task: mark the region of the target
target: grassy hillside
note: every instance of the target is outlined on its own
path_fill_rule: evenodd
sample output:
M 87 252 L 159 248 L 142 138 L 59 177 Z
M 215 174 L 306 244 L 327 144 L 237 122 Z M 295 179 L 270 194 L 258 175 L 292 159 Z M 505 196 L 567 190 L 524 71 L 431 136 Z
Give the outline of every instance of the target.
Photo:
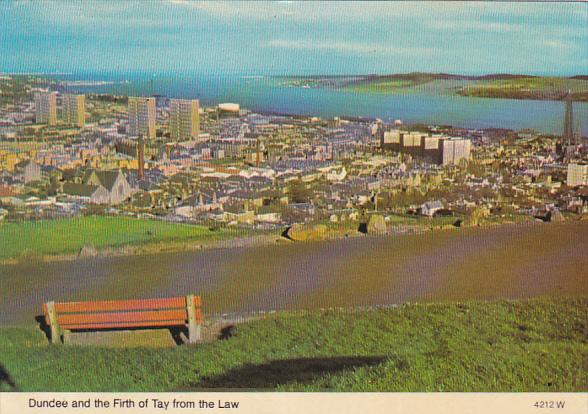
M 369 75 L 350 77 L 328 77 L 290 78 L 286 84 L 293 86 L 328 87 L 363 93 L 392 94 L 423 93 L 489 98 L 523 99 L 540 100 L 562 100 L 570 90 L 574 101 L 588 102 L 588 78 L 582 75 L 571 77 L 548 77 L 524 75 L 498 74 L 479 76 L 472 76 L 438 73 L 427 73 L 415 72 L 413 73 L 382 75 Z
M 161 348 L 104 348 L 93 346 L 50 346 L 41 332 L 33 328 L 0 328 L 0 361 L 11 374 L 21 390 L 34 391 L 161 391 L 247 388 L 301 391 L 331 390 L 344 391 L 579 391 L 588 389 L 588 299 L 538 299 L 526 301 L 476 302 L 437 304 L 409 304 L 397 308 L 363 311 L 316 311 L 305 313 L 280 313 L 237 326 L 237 335 L 228 340 L 199 345 Z
M 457 93 L 463 96 L 495 98 L 524 99 L 555 100 L 563 100 L 570 91 L 573 100 L 588 102 L 588 80 L 579 79 L 552 77 L 521 77 L 519 78 L 477 81 L 460 89 Z
M 356 92 L 375 93 L 408 93 L 412 91 L 423 90 L 442 92 L 452 89 L 463 84 L 463 82 L 468 80 L 468 77 L 456 75 L 442 74 L 420 73 L 415 73 L 384 75 L 373 75 L 349 82 L 343 85 L 344 89 L 351 90 Z
M 201 241 L 217 239 L 227 237 L 229 232 L 223 231 L 211 232 L 208 228 L 200 226 L 177 224 L 158 221 L 119 217 L 90 216 L 70 219 L 31 221 L 19 223 L 15 222 L 0 222 L 0 259 L 14 258 L 22 255 L 35 256 L 76 253 L 85 245 L 91 245 L 100 250 L 106 248 L 115 248 L 132 245 L 141 245 L 164 242 L 177 241 Z

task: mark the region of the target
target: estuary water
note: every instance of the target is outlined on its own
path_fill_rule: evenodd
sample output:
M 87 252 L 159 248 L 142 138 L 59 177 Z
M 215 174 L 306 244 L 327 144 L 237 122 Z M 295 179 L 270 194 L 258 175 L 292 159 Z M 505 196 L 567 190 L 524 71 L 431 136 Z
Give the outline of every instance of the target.
M 184 98 L 199 99 L 204 106 L 225 102 L 235 102 L 252 111 L 314 116 L 329 118 L 336 116 L 379 118 L 385 121 L 401 120 L 405 123 L 421 123 L 447 125 L 468 128 L 503 128 L 516 130 L 529 129 L 545 133 L 562 134 L 565 107 L 563 102 L 504 99 L 472 98 L 443 93 L 436 89 L 419 89 L 406 93 L 392 94 L 362 93 L 330 88 L 306 88 L 289 86 L 277 77 L 248 75 L 213 75 L 122 73 L 88 73 L 58 76 L 63 80 L 88 80 L 93 84 L 71 84 L 65 89 L 86 93 L 107 93 L 144 96 L 156 94 L 174 98 Z M 588 103 L 574 103 L 574 118 L 579 121 L 583 136 L 588 135 Z

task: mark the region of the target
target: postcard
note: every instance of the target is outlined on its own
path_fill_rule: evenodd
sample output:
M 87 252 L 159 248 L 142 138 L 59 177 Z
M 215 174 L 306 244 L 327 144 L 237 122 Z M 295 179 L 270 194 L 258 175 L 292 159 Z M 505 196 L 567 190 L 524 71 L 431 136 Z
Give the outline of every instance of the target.
M 136 1 L 1 1 L 0 5 L 0 411 L 73 413 L 304 412 L 548 412 L 577 413 L 588 409 L 588 9 L 583 2 L 390 2 L 270 1 L 262 2 Z

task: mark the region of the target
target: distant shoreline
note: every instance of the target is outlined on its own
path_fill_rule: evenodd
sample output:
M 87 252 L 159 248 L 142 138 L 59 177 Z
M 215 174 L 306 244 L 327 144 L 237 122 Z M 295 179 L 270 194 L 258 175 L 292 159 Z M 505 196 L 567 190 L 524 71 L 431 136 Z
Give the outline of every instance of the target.
M 477 76 L 437 73 L 425 73 L 415 72 L 413 73 L 382 75 L 359 75 L 279 76 L 274 78 L 284 80 L 282 86 L 286 86 L 306 88 L 332 88 L 360 93 L 381 94 L 408 94 L 420 91 L 434 91 L 443 94 L 466 97 L 529 100 L 537 100 L 560 101 L 564 99 L 571 93 L 572 100 L 578 102 L 588 102 L 588 75 L 560 76 L 542 76 L 518 74 L 493 74 Z

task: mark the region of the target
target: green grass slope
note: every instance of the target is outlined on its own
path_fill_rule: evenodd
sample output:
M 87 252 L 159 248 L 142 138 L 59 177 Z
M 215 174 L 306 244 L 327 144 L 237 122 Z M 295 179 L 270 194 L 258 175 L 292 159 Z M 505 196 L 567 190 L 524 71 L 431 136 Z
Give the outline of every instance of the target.
M 588 299 L 535 299 L 526 301 L 474 302 L 421 305 L 409 304 L 397 308 L 374 310 L 335 310 L 300 313 L 280 313 L 239 325 L 235 336 L 228 340 L 199 345 L 168 348 L 107 348 L 92 346 L 50 346 L 41 332 L 33 328 L 0 328 L 0 360 L 22 391 L 167 391 L 213 389 L 267 389 L 293 391 L 577 391 L 588 389 Z
M 162 242 L 208 240 L 225 237 L 225 231 L 211 232 L 208 228 L 200 226 L 169 223 L 161 221 L 120 217 L 86 216 L 81 218 L 0 223 L 0 259 L 14 258 L 23 255 L 50 255 L 76 253 L 85 245 L 91 245 L 100 250 L 106 248 L 116 248 L 132 245 L 143 245 Z
M 459 90 L 458 94 L 464 96 L 490 98 L 525 99 L 552 100 L 563 100 L 570 92 L 574 101 L 588 101 L 588 81 L 580 79 L 551 77 L 531 77 L 478 81 Z

